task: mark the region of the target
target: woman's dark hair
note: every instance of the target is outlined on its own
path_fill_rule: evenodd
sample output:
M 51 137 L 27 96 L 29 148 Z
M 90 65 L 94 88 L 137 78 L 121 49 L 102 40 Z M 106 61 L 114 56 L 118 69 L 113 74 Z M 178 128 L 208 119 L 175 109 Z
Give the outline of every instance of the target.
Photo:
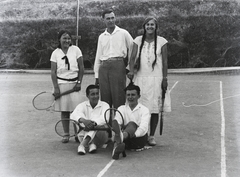
M 137 61 L 136 60 L 137 64 L 136 66 L 138 67 L 135 69 L 139 70 L 140 68 L 141 58 L 141 54 L 143 46 L 146 36 L 146 31 L 145 26 L 150 20 L 154 20 L 156 25 L 156 27 L 154 35 L 154 49 L 155 59 L 152 65 L 153 71 L 157 60 L 157 52 L 156 54 L 157 46 L 157 27 L 158 29 L 157 20 L 153 17 L 149 17 L 146 19 L 145 20 L 143 24 L 144 33 L 143 34 L 140 47 L 139 51 L 139 55 Z
M 99 86 L 97 85 L 92 85 L 94 84 L 90 85 L 86 88 L 86 96 L 88 96 L 90 92 L 91 89 L 99 89 Z
M 72 38 L 71 33 L 69 31 L 65 30 L 61 30 L 58 34 L 58 41 L 59 43 L 57 48 L 61 48 L 61 45 L 60 40 L 63 34 L 68 34 L 72 40 Z M 72 45 L 71 43 L 70 46 Z

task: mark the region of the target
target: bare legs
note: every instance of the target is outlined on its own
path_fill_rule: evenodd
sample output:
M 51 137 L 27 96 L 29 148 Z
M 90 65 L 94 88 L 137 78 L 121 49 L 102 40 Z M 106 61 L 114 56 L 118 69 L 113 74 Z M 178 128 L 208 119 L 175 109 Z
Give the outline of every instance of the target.
M 154 136 L 158 123 L 159 120 L 158 115 L 159 114 L 151 114 L 150 127 L 150 136 Z
M 68 137 L 69 133 L 69 122 L 68 121 L 64 121 L 63 124 L 63 128 L 66 135 L 64 138 L 63 136 L 62 143 L 68 143 L 69 141 L 69 135 Z M 69 119 L 70 115 L 70 112 L 61 112 L 61 119 Z
M 154 146 L 156 145 L 156 142 L 154 136 L 159 120 L 158 114 L 153 114 L 155 113 L 151 114 L 150 127 L 150 134 L 148 142 L 149 145 Z

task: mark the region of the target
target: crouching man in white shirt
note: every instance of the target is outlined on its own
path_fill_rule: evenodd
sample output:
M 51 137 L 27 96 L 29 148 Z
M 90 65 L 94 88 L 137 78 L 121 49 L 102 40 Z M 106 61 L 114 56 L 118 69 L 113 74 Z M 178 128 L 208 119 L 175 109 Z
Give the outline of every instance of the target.
M 120 153 L 123 153 L 123 157 L 125 152 L 125 147 L 128 149 L 140 149 L 144 147 L 147 143 L 148 138 L 147 135 L 150 119 L 150 114 L 149 109 L 140 103 L 138 103 L 138 99 L 140 98 L 140 88 L 137 86 L 131 83 L 125 88 L 126 98 L 127 101 L 125 105 L 120 106 L 118 109 L 122 115 L 123 117 L 123 121 L 119 113 L 117 112 L 114 119 L 112 123 L 113 131 L 115 132 L 114 141 L 115 141 L 114 148 L 112 154 L 112 158 L 114 159 L 118 159 Z
M 109 109 L 109 105 L 105 102 L 99 100 L 99 86 L 95 85 L 89 85 L 86 89 L 86 95 L 89 101 L 85 101 L 79 104 L 72 113 L 70 117 L 72 119 L 79 122 L 81 125 L 85 127 L 84 131 L 81 131 L 80 134 L 84 136 L 78 147 L 78 154 L 81 155 L 86 155 L 86 151 L 87 147 L 89 149 L 89 153 L 93 153 L 96 152 L 97 148 L 100 147 L 108 141 L 108 132 L 106 131 L 94 131 L 90 129 L 93 129 L 95 126 L 100 127 L 107 127 L 106 122 L 104 116 L 105 110 Z M 109 121 L 109 114 L 106 114 L 106 120 Z

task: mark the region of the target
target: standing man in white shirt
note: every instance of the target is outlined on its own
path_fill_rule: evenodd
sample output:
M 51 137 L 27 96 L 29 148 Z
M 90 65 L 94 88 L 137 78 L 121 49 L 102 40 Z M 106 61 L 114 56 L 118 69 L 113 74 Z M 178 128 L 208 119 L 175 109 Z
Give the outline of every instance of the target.
M 140 103 L 138 103 L 138 99 L 140 98 L 140 89 L 139 87 L 135 85 L 130 83 L 126 88 L 125 90 L 126 94 L 126 100 L 127 100 L 126 104 L 119 107 L 118 109 L 121 114 L 123 115 L 122 119 L 120 115 L 117 111 L 115 118 L 112 122 L 112 127 L 115 134 L 114 138 L 115 142 L 114 147 L 112 154 L 112 158 L 114 159 L 118 159 L 119 158 L 119 154 L 125 151 L 125 145 L 127 149 L 141 149 L 147 144 L 148 136 L 147 134 L 150 120 L 150 114 L 149 109 Z
M 99 100 L 99 86 L 97 85 L 89 85 L 86 89 L 86 96 L 87 96 L 89 100 L 81 103 L 77 106 L 71 115 L 70 118 L 76 121 L 77 121 L 85 127 L 84 131 L 81 131 L 80 134 L 82 134 L 83 138 L 78 148 L 78 154 L 80 155 L 84 155 L 86 154 L 86 150 L 87 146 L 89 149 L 89 153 L 93 153 L 97 151 L 97 147 L 100 147 L 108 141 L 108 135 L 107 131 L 96 131 L 90 130 L 96 126 L 101 127 L 107 127 L 106 122 L 107 121 L 109 121 L 109 114 L 106 114 L 106 117 L 104 117 L 105 112 L 108 108 L 109 110 L 109 105 L 105 102 Z
M 100 86 L 100 90 L 101 100 L 106 102 L 112 107 L 117 108 L 121 105 L 125 104 L 125 96 L 124 89 L 126 86 L 126 66 L 128 62 L 125 61 L 125 58 L 129 56 L 133 45 L 133 39 L 129 33 L 129 32 L 115 25 L 116 18 L 114 13 L 112 9 L 108 9 L 102 13 L 102 17 L 107 28 L 99 37 L 98 40 L 97 50 L 95 59 L 94 68 L 95 76 L 96 80 L 96 84 Z

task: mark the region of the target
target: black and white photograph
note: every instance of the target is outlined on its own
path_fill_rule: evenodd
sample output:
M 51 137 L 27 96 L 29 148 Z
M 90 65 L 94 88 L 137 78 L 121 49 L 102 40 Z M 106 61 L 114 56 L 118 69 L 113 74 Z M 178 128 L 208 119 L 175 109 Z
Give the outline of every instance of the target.
M 0 177 L 6 177 L 208 177 L 240 177 L 240 0 L 37 0 L 0 0 L 0 121 L 1 139 L 0 148 Z

